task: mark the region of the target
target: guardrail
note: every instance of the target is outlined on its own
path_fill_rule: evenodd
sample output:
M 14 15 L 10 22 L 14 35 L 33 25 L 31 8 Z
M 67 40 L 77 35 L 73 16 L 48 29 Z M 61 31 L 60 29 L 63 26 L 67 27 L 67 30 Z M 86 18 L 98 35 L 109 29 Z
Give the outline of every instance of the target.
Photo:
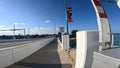
M 18 46 L 16 46 L 5 48 L 0 49 L 0 68 L 3 68 L 13 64 L 29 56 L 41 48 L 48 44 L 52 41 L 53 41 L 54 38 L 50 38 L 48 39 L 44 39 L 37 42 L 27 44 L 23 44 Z
M 120 53 L 120 48 L 116 48 L 114 49 L 106 50 L 102 52 L 94 52 L 93 60 L 92 67 L 90 68 L 120 68 L 120 56 L 119 51 Z

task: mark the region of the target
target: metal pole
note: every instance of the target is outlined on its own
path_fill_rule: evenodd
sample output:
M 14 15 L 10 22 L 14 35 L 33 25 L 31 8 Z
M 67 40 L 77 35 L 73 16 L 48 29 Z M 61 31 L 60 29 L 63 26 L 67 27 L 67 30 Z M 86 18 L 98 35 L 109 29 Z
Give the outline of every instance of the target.
M 21 33 L 21 30 L 19 31 L 19 35 L 23 35 Z M 21 27 L 21 23 L 18 25 L 20 25 L 20 29 L 22 29 Z
M 24 40 L 25 38 L 25 33 L 26 35 L 25 31 L 25 27 L 24 30 Z
M 15 40 L 16 39 L 15 36 L 15 24 L 13 27 L 13 39 Z
M 67 35 L 69 35 L 69 27 L 67 19 L 67 0 L 63 0 L 65 1 L 65 11 L 66 19 L 66 23 Z
M 54 26 L 54 34 L 56 34 L 55 22 L 54 24 L 53 22 Z
M 29 37 L 30 33 L 30 29 L 28 27 L 28 38 L 31 38 Z
M 28 36 L 30 33 L 29 34 L 30 30 L 28 27 Z

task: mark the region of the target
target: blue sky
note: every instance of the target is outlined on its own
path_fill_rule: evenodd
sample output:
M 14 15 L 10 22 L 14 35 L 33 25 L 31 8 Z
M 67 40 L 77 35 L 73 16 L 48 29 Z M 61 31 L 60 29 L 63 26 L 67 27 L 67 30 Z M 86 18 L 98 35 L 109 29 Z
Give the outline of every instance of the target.
M 13 28 L 14 23 L 25 23 L 25 24 L 20 26 L 20 24 L 16 25 L 16 28 L 26 28 L 26 31 L 28 28 L 31 29 L 31 34 L 36 34 L 36 33 L 40 34 L 51 33 L 55 32 L 53 30 L 53 25 L 55 22 L 56 28 L 56 30 L 57 32 L 59 27 L 64 27 L 66 31 L 65 9 L 64 0 L 0 0 L 0 29 L 9 29 Z M 68 6 L 71 6 L 73 11 L 73 23 L 69 23 L 69 31 L 76 29 L 79 30 L 97 30 L 98 28 L 96 18 L 97 20 L 93 6 L 90 0 L 68 0 Z M 108 15 L 110 22 L 112 30 L 112 32 L 117 33 L 115 32 L 120 32 L 120 26 L 119 28 L 120 22 L 120 8 L 115 4 L 102 3 L 103 7 L 104 7 L 106 12 Z M 7 32 L 3 32 L 2 30 L 1 34 L 3 34 L 7 33 L 11 34 L 13 33 L 9 31 Z M 47 21 L 49 22 L 46 22 Z

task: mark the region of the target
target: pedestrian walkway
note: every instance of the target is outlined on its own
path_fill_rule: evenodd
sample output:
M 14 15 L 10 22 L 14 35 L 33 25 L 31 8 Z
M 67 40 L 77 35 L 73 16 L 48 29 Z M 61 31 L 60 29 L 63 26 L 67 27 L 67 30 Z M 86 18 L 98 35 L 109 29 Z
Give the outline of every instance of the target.
M 58 51 L 60 58 L 62 66 L 62 68 L 75 68 L 75 62 L 76 54 L 76 50 L 74 49 L 73 51 L 72 49 L 68 50 L 62 50 L 62 48 L 60 44 L 58 42 Z
M 57 44 L 56 40 L 52 41 L 51 43 L 39 50 L 37 52 L 26 58 L 21 61 L 14 64 L 6 68 L 61 68 L 62 65 L 61 64 L 60 58 L 57 50 Z

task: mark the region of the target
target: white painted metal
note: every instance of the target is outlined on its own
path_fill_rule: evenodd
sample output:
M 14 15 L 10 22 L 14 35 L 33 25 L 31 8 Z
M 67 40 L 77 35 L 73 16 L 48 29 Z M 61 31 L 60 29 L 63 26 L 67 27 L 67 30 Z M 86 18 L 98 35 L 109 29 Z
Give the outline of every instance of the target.
M 92 68 L 120 68 L 120 56 L 119 51 L 120 53 L 120 48 L 116 48 L 118 49 L 113 49 L 105 50 L 101 52 L 94 52 L 94 56 L 93 61 Z
M 106 42 L 107 43 L 111 43 L 108 45 L 111 45 L 112 38 L 111 37 L 111 28 L 107 17 L 105 18 L 101 18 L 99 14 L 99 13 L 103 13 L 106 14 L 102 6 L 96 6 L 93 0 L 91 0 L 93 5 L 96 12 L 98 25 L 99 35 L 99 39 L 100 45 L 104 46 Z M 97 1 L 99 0 L 95 0 Z
M 117 4 L 120 9 L 120 0 L 117 0 Z
M 97 12 L 100 13 L 98 12 L 104 13 L 104 11 L 102 7 L 98 6 L 96 6 L 97 10 L 96 8 L 97 11 L 95 12 Z

